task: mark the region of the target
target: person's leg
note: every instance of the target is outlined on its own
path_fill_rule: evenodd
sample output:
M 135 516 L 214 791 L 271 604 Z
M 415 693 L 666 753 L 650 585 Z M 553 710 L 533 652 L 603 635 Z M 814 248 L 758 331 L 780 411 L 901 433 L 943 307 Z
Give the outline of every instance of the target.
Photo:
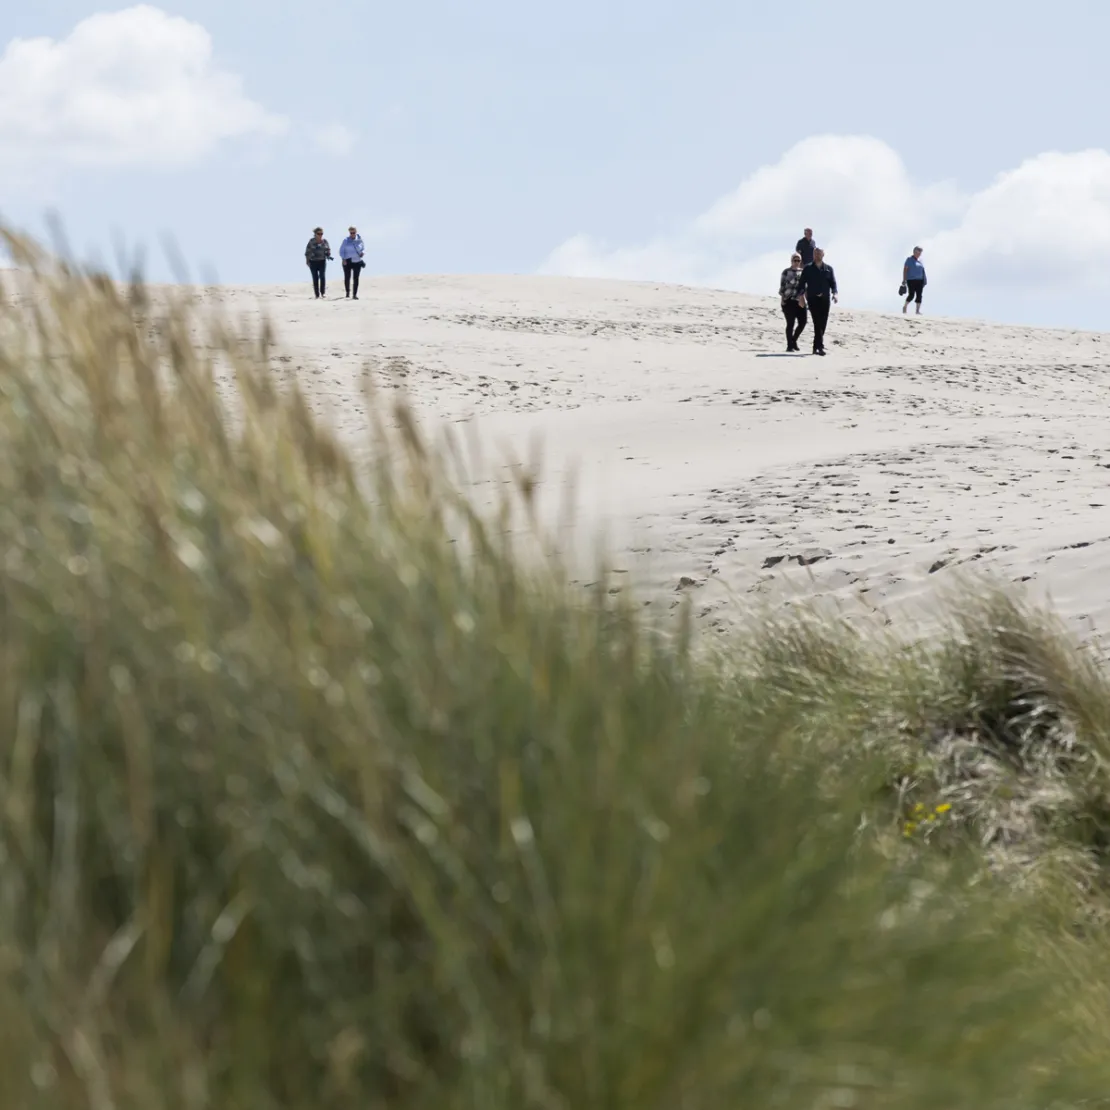
M 785 320 L 785 328 L 787 348 L 787 352 L 791 352 L 794 346 L 792 334 L 794 322 L 794 309 L 797 305 L 789 301 L 784 301 L 781 305 L 782 310 Z
M 912 292 L 916 303 L 916 313 L 921 314 L 921 308 L 924 285 L 923 279 L 916 279 L 913 284 Z
M 327 263 L 325 259 L 319 263 L 320 275 L 320 293 L 322 297 L 326 295 L 326 271 Z
M 354 299 L 358 299 L 359 283 L 362 263 L 356 260 L 352 262 L 353 280 L 353 295 Z
M 320 278 L 319 263 L 312 261 L 309 266 L 312 278 L 313 289 L 315 297 L 319 299 L 320 293 Z
M 345 294 L 348 298 L 350 296 L 351 276 L 351 261 L 345 258 L 342 262 L 343 278 L 344 282 Z
M 807 323 L 807 312 L 806 308 L 798 305 L 796 315 L 796 329 L 793 338 L 794 351 L 798 351 L 798 340 Z
M 824 334 L 829 311 L 829 302 L 827 298 L 817 297 L 812 300 L 809 306 L 813 324 L 813 350 L 816 354 L 824 349 Z

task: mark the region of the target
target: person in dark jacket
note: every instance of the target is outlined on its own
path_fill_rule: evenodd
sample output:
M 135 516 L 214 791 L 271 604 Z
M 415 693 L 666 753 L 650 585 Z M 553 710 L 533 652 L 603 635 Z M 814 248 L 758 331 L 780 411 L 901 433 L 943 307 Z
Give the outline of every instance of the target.
M 815 247 L 813 262 L 804 267 L 798 283 L 798 303 L 808 305 L 813 324 L 813 353 L 825 356 L 824 337 L 831 305 L 838 300 L 838 289 L 833 268 L 824 262 L 824 251 Z
M 797 341 L 807 322 L 807 311 L 803 304 L 799 303 L 797 290 L 803 267 L 801 255 L 796 252 L 792 255 L 790 267 L 784 270 L 781 275 L 779 292 L 782 310 L 786 321 L 786 330 L 787 352 L 798 352 Z
M 813 237 L 813 232 L 811 228 L 805 228 L 803 238 L 799 239 L 796 245 L 796 251 L 801 255 L 803 266 L 809 265 L 813 262 L 816 246 Z
M 314 292 L 317 299 L 326 294 L 326 265 L 332 258 L 329 242 L 324 237 L 323 229 L 318 227 L 314 229 L 313 238 L 309 240 L 305 252 L 306 264 L 311 271 Z

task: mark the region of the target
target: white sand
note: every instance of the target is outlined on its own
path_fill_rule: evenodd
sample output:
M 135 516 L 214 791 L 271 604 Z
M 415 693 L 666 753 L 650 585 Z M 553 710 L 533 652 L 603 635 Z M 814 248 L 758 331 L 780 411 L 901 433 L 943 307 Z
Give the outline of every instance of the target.
M 406 388 L 427 426 L 450 422 L 477 434 L 488 455 L 528 456 L 537 435 L 544 443 L 545 497 L 553 515 L 569 470 L 579 469 L 579 537 L 606 528 L 617 567 L 639 577 L 654 605 L 672 606 L 680 590 L 694 591 L 700 621 L 718 627 L 743 610 L 744 594 L 779 604 L 804 595 L 895 614 L 927 613 L 941 587 L 967 569 L 989 571 L 1052 604 L 1085 636 L 1110 633 L 1110 440 L 1105 409 L 1110 399 L 1110 336 L 941 319 L 849 311 L 834 308 L 827 335 L 828 357 L 787 356 L 778 300 L 681 287 L 539 277 L 395 278 L 364 281 L 359 302 L 345 300 L 337 267 L 328 299 L 316 302 L 305 286 L 222 291 L 235 315 L 270 314 L 286 353 L 276 370 L 300 377 L 320 411 L 330 411 L 345 439 L 362 438 L 366 412 L 358 383 L 369 360 Z

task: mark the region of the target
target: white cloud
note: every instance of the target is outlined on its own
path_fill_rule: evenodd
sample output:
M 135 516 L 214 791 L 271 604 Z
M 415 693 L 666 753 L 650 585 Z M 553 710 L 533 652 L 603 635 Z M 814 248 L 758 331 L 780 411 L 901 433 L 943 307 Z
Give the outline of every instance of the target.
M 317 133 L 316 138 L 317 145 L 324 153 L 338 157 L 346 157 L 353 152 L 356 142 L 356 135 L 352 130 L 340 123 L 332 123 L 324 127 Z
M 1032 292 L 1055 292 L 1065 279 L 1073 289 L 1077 272 L 1083 271 L 1083 290 L 1093 283 L 1105 288 L 1105 259 L 1110 250 L 1110 152 L 1097 149 L 1073 153 L 1043 153 L 998 176 L 992 184 L 970 198 L 958 225 L 941 230 L 935 238 L 935 249 L 953 255 L 954 275 L 961 280 L 980 281 L 987 277 L 1020 286 Z
M 576 235 L 552 251 L 541 270 L 573 276 L 613 277 L 712 285 L 752 293 L 772 293 L 803 226 L 813 226 L 818 243 L 826 248 L 848 303 L 890 305 L 909 248 L 919 243 L 925 248 L 931 287 L 942 286 L 948 298 L 982 291 L 985 282 L 1000 293 L 1012 288 L 1028 295 L 1058 294 L 1065 278 L 1083 271 L 1083 289 L 1110 289 L 1104 261 L 1110 250 L 1110 152 L 1044 153 L 1003 174 L 980 192 L 964 196 L 951 182 L 916 183 L 897 153 L 885 143 L 868 136 L 817 136 L 795 145 L 775 164 L 762 167 L 686 225 L 640 246 L 613 247 L 585 235 Z
M 286 123 L 244 95 L 241 78 L 220 69 L 214 62 L 211 37 L 202 26 L 144 4 L 116 12 L 96 14 L 78 23 L 66 39 L 11 39 L 0 58 L 0 156 L 20 169 L 32 166 L 184 166 L 204 158 L 224 139 L 281 134 Z

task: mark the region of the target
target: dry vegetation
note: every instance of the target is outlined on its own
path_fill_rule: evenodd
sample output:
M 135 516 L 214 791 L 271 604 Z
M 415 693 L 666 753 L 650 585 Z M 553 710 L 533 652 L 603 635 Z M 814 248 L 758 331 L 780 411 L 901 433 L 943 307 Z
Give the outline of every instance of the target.
M 269 382 L 265 336 L 241 343 L 216 324 L 201 344 L 187 303 L 153 307 L 142 289 L 49 269 L 36 275 L 0 321 L 0 1102 L 4 1108 L 159 1110 L 386 1110 L 819 1110 L 1016 1110 L 1093 1105 L 1109 1090 L 1104 903 L 1110 684 L 1053 626 L 994 596 L 968 607 L 944 639 L 914 648 L 807 621 L 754 627 L 711 654 L 602 589 L 590 608 L 571 601 L 557 567 L 523 560 L 451 490 L 437 459 L 400 415 L 398 433 L 378 427 L 383 462 L 362 477 L 296 394 L 278 395 Z M 211 380 L 214 358 L 235 365 L 241 418 L 229 426 Z

